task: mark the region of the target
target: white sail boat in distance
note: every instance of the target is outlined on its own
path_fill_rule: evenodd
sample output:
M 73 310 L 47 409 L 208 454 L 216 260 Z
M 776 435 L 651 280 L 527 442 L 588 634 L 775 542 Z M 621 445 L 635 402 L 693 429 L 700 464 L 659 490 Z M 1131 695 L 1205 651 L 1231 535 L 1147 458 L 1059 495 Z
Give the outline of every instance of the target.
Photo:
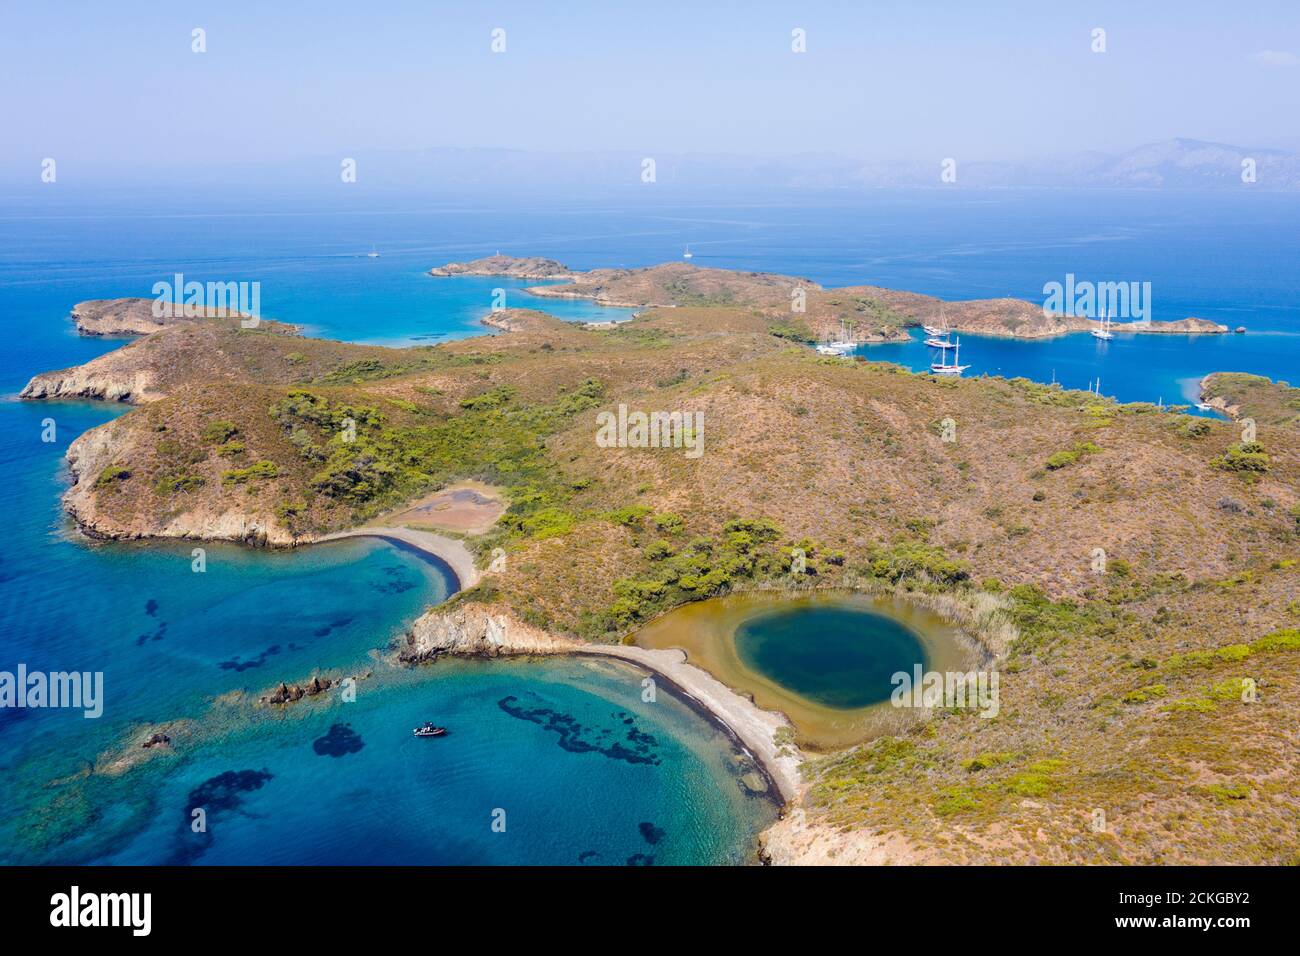
M 682 259 L 689 259 L 693 258 L 693 254 L 690 250 L 689 244 L 687 244 L 682 255 Z
M 954 350 L 953 360 L 951 364 L 946 364 L 946 353 L 941 353 L 939 360 L 931 364 L 931 372 L 936 375 L 953 376 L 960 376 L 970 365 L 959 365 L 959 354 L 960 338 L 958 337 Z
M 922 327 L 927 336 L 931 338 L 947 337 L 949 333 L 943 311 L 943 305 L 941 302 L 940 307 L 940 320 L 938 325 L 933 325 L 923 324 Z
M 1091 329 L 1091 334 L 1096 338 L 1103 340 L 1110 340 L 1114 338 L 1113 332 L 1111 330 L 1111 322 L 1108 309 L 1102 320 L 1101 327 Z
M 816 350 L 819 354 L 842 356 L 854 350 L 857 343 L 853 341 L 845 321 L 842 317 L 841 322 L 841 332 L 839 340 L 816 345 Z
M 367 258 L 379 258 L 380 256 L 375 247 L 372 243 L 372 250 L 368 253 L 366 255 Z

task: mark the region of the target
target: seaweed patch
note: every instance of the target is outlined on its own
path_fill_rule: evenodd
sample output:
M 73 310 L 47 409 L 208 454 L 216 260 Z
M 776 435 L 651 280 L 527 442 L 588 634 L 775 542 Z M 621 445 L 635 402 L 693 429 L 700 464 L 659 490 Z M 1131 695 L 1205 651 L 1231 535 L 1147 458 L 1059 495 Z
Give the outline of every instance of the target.
M 628 728 L 622 739 L 617 739 L 613 729 L 586 727 L 573 716 L 544 706 L 530 707 L 523 705 L 517 696 L 511 695 L 500 700 L 497 705 L 511 716 L 534 723 L 558 735 L 560 748 L 573 753 L 596 752 L 610 758 L 637 764 L 659 765 L 661 761 L 655 752 L 658 745 L 655 737 L 636 728 L 634 719 L 622 712 L 610 715 Z

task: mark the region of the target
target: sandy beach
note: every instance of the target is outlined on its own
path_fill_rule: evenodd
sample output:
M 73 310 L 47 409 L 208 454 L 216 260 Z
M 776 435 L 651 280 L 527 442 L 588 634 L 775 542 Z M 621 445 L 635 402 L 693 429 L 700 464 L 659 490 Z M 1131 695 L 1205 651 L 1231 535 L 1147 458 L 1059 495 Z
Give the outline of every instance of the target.
M 451 569 L 457 579 L 456 590 L 463 590 L 474 586 L 480 578 L 472 554 L 462 541 L 429 531 L 401 527 L 377 526 L 360 527 L 330 534 L 317 539 L 316 543 L 359 537 L 374 537 L 401 542 L 439 559 Z
M 670 685 L 668 689 L 695 705 L 726 729 L 747 749 L 775 786 L 783 803 L 795 800 L 800 790 L 799 765 L 803 757 L 793 744 L 778 745 L 774 737 L 781 729 L 791 727 L 786 718 L 777 712 L 760 709 L 750 700 L 736 693 L 705 671 L 687 662 L 685 653 L 676 649 L 655 650 L 619 645 L 585 645 L 572 650 L 573 654 L 610 657 L 628 662 L 649 671 Z

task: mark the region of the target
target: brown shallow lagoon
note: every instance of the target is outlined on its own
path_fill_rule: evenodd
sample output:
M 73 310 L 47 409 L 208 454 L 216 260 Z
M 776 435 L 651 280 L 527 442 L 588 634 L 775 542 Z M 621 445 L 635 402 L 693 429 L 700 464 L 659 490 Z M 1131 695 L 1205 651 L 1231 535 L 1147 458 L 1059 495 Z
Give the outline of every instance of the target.
M 898 597 L 835 592 L 796 596 L 776 593 L 744 593 L 687 605 L 657 619 L 635 635 L 635 645 L 648 648 L 681 648 L 690 660 L 732 688 L 753 698 L 758 707 L 782 712 L 793 722 L 800 747 L 821 751 L 838 749 L 887 733 L 899 732 L 921 715 L 917 711 L 891 706 L 892 675 L 900 671 L 911 674 L 916 664 L 929 671 L 968 671 L 978 666 L 979 655 L 959 629 L 931 611 Z

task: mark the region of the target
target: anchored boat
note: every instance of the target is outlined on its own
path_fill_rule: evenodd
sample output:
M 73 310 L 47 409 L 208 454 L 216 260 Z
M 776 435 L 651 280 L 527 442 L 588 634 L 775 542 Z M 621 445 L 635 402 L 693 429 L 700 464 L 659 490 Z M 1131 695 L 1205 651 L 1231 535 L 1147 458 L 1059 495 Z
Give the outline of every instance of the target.
M 841 335 L 839 340 L 818 345 L 816 351 L 821 354 L 842 356 L 855 349 L 857 343 L 853 341 L 848 327 L 844 319 L 841 319 Z
M 950 331 L 946 324 L 946 319 L 944 316 L 942 303 L 940 306 L 940 321 L 938 325 L 933 325 L 923 324 L 922 328 L 928 338 L 926 344 L 931 344 L 929 339 L 947 339 L 950 334 Z
M 1092 336 L 1102 340 L 1110 340 L 1114 338 L 1113 332 L 1111 330 L 1111 321 L 1108 310 L 1102 320 L 1101 326 L 1091 330 Z
M 946 363 L 946 353 L 942 353 L 938 361 L 931 364 L 931 372 L 936 375 L 951 376 L 960 376 L 970 365 L 959 365 L 959 351 L 960 339 L 958 338 L 954 348 L 953 360 L 951 364 Z
M 445 728 L 436 726 L 430 722 L 426 722 L 425 724 L 413 730 L 413 735 L 417 737 L 433 737 L 445 735 L 447 731 Z

